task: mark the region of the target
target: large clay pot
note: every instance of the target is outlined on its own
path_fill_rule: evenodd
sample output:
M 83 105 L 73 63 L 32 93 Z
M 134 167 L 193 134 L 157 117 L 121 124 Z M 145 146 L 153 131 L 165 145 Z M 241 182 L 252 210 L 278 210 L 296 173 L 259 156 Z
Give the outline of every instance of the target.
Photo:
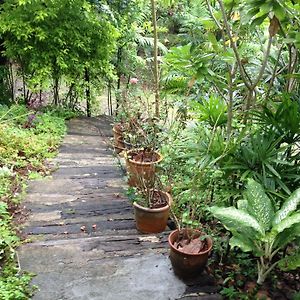
M 170 194 L 166 192 L 160 191 L 159 193 L 167 198 L 168 205 L 160 208 L 156 208 L 152 209 L 144 207 L 135 202 L 133 203 L 134 207 L 135 214 L 136 226 L 139 231 L 143 233 L 156 233 L 163 232 L 166 228 L 169 215 L 170 207 L 172 202 L 172 198 Z
M 205 267 L 207 263 L 209 255 L 212 249 L 212 245 L 213 245 L 211 237 L 206 237 L 207 249 L 202 252 L 195 254 L 190 254 L 182 252 L 174 246 L 174 242 L 178 240 L 178 237 L 180 232 L 177 228 L 177 230 L 171 232 L 168 239 L 169 244 L 170 248 L 170 258 L 173 269 L 175 274 L 179 277 L 183 279 L 187 279 L 195 277 L 201 273 Z M 185 229 L 183 230 L 188 230 L 189 234 L 193 234 L 194 237 L 199 237 L 203 235 L 199 230 Z
M 144 150 L 133 150 L 135 149 L 127 151 L 126 157 L 127 156 L 126 162 L 127 170 L 129 176 L 128 183 L 130 186 L 137 187 L 142 187 L 146 186 L 148 187 L 153 185 L 155 177 L 155 166 L 164 158 L 159 153 L 155 152 L 154 153 L 156 157 L 156 160 L 151 162 L 140 162 L 135 160 L 134 158 L 134 154 L 137 154 Z

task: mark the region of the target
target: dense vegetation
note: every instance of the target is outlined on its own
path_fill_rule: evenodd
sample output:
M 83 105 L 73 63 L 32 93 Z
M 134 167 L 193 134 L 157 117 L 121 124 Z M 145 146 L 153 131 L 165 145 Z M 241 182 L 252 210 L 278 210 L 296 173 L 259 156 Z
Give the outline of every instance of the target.
M 9 258 L 17 241 L 10 228 L 10 200 L 19 190 L 21 175 L 35 176 L 37 172 L 47 172 L 41 162 L 55 151 L 64 127 L 53 111 L 28 113 L 23 106 L 14 106 L 22 102 L 28 107 L 38 106 L 44 102 L 52 102 L 55 106 L 86 110 L 88 116 L 99 113 L 99 96 L 106 90 L 108 110 L 125 129 L 125 140 L 136 146 L 160 151 L 164 157 L 156 183 L 172 193 L 175 201 L 172 210 L 173 218 L 178 226 L 199 228 L 213 236 L 215 245 L 211 260 L 212 272 L 221 286 L 221 293 L 227 299 L 252 299 L 263 293 L 266 297 L 297 299 L 296 291 L 299 287 L 299 220 L 300 102 L 299 70 L 300 48 L 300 4 L 293 0 L 185 0 L 143 1 L 139 0 L 95 1 L 80 0 L 60 1 L 4 0 L 1 5 L 0 28 L 2 43 L 0 102 L 12 107 L 1 106 L 0 172 L 2 204 L 0 208 L 2 227 L 5 232 L 1 255 Z M 15 276 L 20 281 L 20 293 L 31 293 L 22 288 L 29 278 Z

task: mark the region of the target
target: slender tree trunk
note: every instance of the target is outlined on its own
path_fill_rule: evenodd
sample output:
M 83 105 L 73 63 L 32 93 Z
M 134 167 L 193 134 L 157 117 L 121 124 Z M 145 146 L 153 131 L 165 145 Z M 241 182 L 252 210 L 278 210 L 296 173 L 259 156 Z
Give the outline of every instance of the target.
M 59 79 L 56 75 L 55 78 L 53 80 L 53 94 L 54 104 L 57 106 L 59 103 Z
M 108 87 L 108 107 L 109 115 L 111 115 L 112 117 L 113 113 L 112 98 L 112 89 L 111 82 L 109 82 Z
M 155 101 L 155 113 L 156 117 L 159 117 L 160 111 L 160 103 L 159 84 L 159 74 L 158 55 L 158 37 L 157 28 L 156 9 L 156 0 L 151 0 L 152 14 L 153 29 L 154 39 L 154 50 L 153 54 L 154 58 L 154 81 Z
M 90 117 L 91 117 L 91 101 L 90 84 L 90 75 L 87 68 L 85 70 L 86 91 L 86 98 L 87 112 L 87 116 Z
M 229 75 L 228 94 L 228 98 L 227 113 L 227 136 L 228 140 L 230 139 L 232 128 L 233 110 L 233 78 L 235 71 L 235 66 L 233 66 L 232 69 L 229 67 L 228 66 L 229 72 L 228 71 Z
M 27 98 L 26 93 L 26 84 L 25 73 L 22 65 L 21 67 L 22 77 L 23 93 L 23 97 L 26 105 L 27 103 L 28 105 L 27 101 L 26 96 Z
M 9 64 L 9 72 L 8 70 L 9 76 L 9 80 L 10 90 L 12 102 L 16 101 L 15 100 L 15 83 L 13 70 L 13 66 L 11 62 Z
M 118 78 L 117 85 L 116 102 L 116 110 L 117 112 L 120 105 L 120 98 L 121 80 L 122 74 L 120 70 L 121 69 L 122 57 L 122 48 L 120 47 L 118 47 L 117 54 L 117 68 Z

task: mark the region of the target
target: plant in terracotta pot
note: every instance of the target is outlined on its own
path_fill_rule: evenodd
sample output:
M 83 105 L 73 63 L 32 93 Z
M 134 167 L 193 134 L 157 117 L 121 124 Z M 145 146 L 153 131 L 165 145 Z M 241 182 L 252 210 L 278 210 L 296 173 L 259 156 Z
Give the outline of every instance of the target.
M 149 188 L 145 187 L 144 189 L 130 188 L 129 196 L 133 202 L 134 210 L 135 214 L 136 226 L 139 231 L 143 233 L 158 233 L 164 231 L 167 225 L 170 209 L 172 202 L 172 198 L 170 194 L 159 189 Z
M 183 279 L 187 279 L 195 277 L 199 275 L 203 271 L 207 264 L 208 258 L 211 251 L 213 243 L 211 237 L 208 236 L 200 230 L 195 228 L 196 227 L 200 228 L 198 222 L 190 219 L 190 212 L 185 212 L 182 216 L 182 222 L 185 227 L 181 227 L 178 221 L 175 216 L 177 225 L 177 229 L 171 232 L 168 238 L 168 241 L 170 249 L 170 258 L 173 269 L 175 274 L 179 277 Z
M 159 144 L 161 143 L 160 138 L 160 132 L 161 130 L 156 119 L 148 119 L 143 121 L 140 127 L 136 124 L 135 137 L 135 142 L 142 146 L 137 149 L 132 149 L 126 152 L 126 164 L 129 178 L 127 183 L 131 186 L 136 187 L 152 186 L 155 179 L 156 167 L 159 162 L 163 159 L 162 155 L 157 150 Z

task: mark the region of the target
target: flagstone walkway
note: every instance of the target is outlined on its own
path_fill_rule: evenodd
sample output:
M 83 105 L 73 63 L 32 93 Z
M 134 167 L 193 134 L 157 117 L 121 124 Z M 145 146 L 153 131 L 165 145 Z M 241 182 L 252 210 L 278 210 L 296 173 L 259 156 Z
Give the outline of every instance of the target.
M 204 275 L 201 282 L 186 285 L 173 274 L 168 257 L 167 232 L 155 235 L 142 235 L 135 228 L 132 206 L 124 195 L 125 183 L 122 172 L 108 145 L 108 138 L 112 135 L 108 117 L 99 118 L 79 118 L 71 120 L 68 124 L 68 132 L 59 151 L 59 155 L 52 162 L 59 167 L 50 178 L 30 181 L 27 195 L 24 203 L 29 212 L 29 218 L 25 225 L 24 230 L 31 242 L 21 246 L 18 252 L 22 269 L 35 273 L 33 281 L 39 288 L 33 299 L 46 300 L 123 300 L 212 299 L 221 299 L 215 292 L 217 290 L 211 277 Z

